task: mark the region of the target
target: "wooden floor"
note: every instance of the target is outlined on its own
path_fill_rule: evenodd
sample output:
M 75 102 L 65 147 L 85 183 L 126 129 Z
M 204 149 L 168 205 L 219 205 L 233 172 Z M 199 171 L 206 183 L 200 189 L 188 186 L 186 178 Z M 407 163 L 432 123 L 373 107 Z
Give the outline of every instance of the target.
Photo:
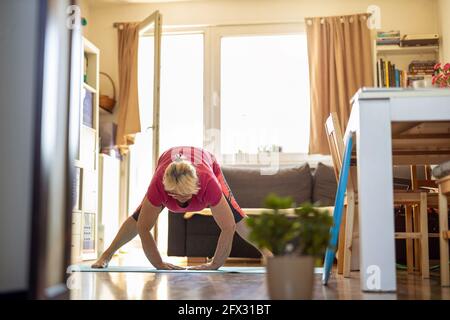
M 149 300 L 161 299 L 178 300 L 190 299 L 199 300 L 214 300 L 218 299 L 231 300 L 247 299 L 252 300 L 263 300 L 268 299 L 265 274 L 249 274 L 175 273 L 114 273 L 98 272 L 96 273 L 78 273 L 74 275 L 79 286 L 71 291 L 71 299 L 123 299 L 138 300 L 142 299 Z M 397 271 L 397 283 L 398 289 L 396 293 L 373 294 L 360 292 L 359 273 L 353 273 L 351 279 L 333 275 L 328 286 L 322 286 L 320 279 L 321 275 L 315 275 L 314 299 L 346 300 L 351 299 L 417 299 L 421 300 L 438 299 L 450 300 L 450 288 L 442 288 L 439 284 L 439 274 L 432 274 L 430 279 L 424 280 L 417 274 L 408 274 L 404 271 Z M 115 258 L 112 264 L 121 265 L 149 265 L 143 258 L 143 254 L 141 253 L 136 256 L 125 255 L 125 257 Z M 183 265 L 185 260 L 175 260 L 170 261 Z M 244 264 L 238 263 L 239 267 Z

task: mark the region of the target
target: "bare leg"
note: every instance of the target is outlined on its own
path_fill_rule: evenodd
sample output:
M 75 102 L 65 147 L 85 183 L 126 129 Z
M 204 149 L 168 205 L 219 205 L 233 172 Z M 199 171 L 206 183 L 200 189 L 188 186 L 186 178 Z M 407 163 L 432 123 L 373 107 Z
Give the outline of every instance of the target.
M 114 239 L 111 244 L 104 252 L 100 258 L 91 266 L 94 268 L 103 268 L 107 267 L 109 262 L 117 250 L 130 241 L 137 235 L 137 223 L 131 215 L 127 220 L 123 223 Z
M 259 250 L 263 257 L 263 263 L 266 264 L 266 259 L 272 257 L 273 257 L 273 253 L 266 249 L 260 249 L 253 243 L 249 240 L 249 235 L 250 231 L 246 223 L 246 219 L 249 219 L 246 217 L 240 221 L 236 224 L 236 231 L 240 237 L 252 245 Z

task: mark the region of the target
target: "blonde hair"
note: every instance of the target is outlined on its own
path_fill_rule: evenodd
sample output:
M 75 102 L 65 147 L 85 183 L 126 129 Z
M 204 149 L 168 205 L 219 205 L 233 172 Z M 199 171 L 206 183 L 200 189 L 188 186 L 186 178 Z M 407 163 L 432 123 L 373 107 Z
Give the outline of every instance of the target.
M 166 191 L 171 192 L 182 195 L 186 195 L 197 194 L 199 190 L 198 183 L 198 179 L 196 171 L 194 166 L 188 161 L 178 158 L 166 167 L 163 178 L 163 184 Z

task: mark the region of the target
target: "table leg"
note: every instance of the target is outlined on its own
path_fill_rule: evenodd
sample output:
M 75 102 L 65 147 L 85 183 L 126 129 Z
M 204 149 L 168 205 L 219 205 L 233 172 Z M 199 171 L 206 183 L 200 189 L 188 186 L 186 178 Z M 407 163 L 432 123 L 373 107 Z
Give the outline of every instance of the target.
M 396 291 L 395 251 L 394 230 L 393 188 L 391 132 L 391 124 L 389 100 L 358 100 L 353 107 L 358 107 L 359 111 L 356 129 L 358 168 L 359 204 L 360 220 L 360 244 L 361 266 L 360 270 L 361 284 L 362 291 Z

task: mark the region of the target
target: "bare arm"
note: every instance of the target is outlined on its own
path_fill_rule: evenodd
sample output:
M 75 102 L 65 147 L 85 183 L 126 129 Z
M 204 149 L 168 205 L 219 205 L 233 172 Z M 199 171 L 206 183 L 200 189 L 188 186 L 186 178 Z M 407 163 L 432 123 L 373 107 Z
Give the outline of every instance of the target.
M 223 265 L 228 257 L 231 251 L 233 239 L 236 228 L 236 224 L 233 215 L 229 206 L 223 194 L 221 199 L 217 205 L 211 208 L 212 213 L 215 220 L 221 230 L 216 249 L 212 262 L 209 264 L 193 267 L 190 269 L 217 269 Z
M 146 197 L 143 202 L 137 224 L 138 233 L 141 239 L 142 244 L 145 255 L 153 266 L 158 269 L 183 269 L 183 268 L 167 263 L 163 262 L 160 254 L 155 242 L 154 238 L 150 232 L 154 225 L 156 221 L 161 210 L 161 207 L 156 207 L 151 204 Z

